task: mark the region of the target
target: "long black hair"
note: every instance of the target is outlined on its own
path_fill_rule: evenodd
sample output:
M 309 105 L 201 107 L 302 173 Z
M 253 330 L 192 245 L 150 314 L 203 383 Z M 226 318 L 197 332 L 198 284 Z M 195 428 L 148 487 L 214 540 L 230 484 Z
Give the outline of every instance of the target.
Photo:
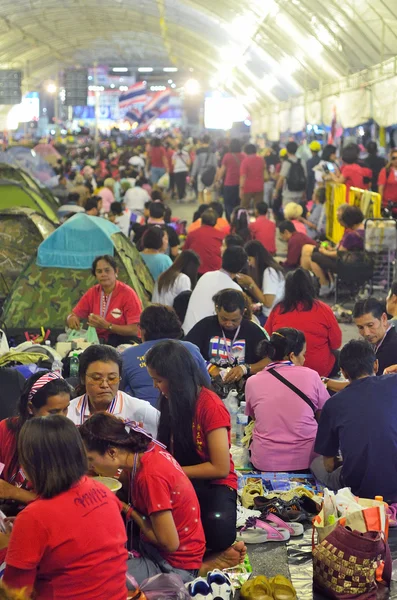
M 285 293 L 284 298 L 279 304 L 282 314 L 290 312 L 299 308 L 300 310 L 307 311 L 311 310 L 316 301 L 316 293 L 312 278 L 307 271 L 299 267 L 294 271 L 287 274 L 285 282 Z
M 184 466 L 201 462 L 198 456 L 192 433 L 192 425 L 196 411 L 196 407 L 200 388 L 206 386 L 205 380 L 194 359 L 189 351 L 182 343 L 175 340 L 167 340 L 156 343 L 146 354 L 146 365 L 160 376 L 168 381 L 169 393 L 167 398 L 161 394 L 159 403 L 160 417 L 158 431 L 158 440 L 167 446 L 179 463 Z
M 157 283 L 159 292 L 166 292 L 171 288 L 175 282 L 178 275 L 182 273 L 187 275 L 191 282 L 191 289 L 193 290 L 197 282 L 198 270 L 201 261 L 197 253 L 192 250 L 183 250 L 174 261 L 173 265 L 160 275 Z
M 108 413 L 98 413 L 93 415 L 79 427 L 79 432 L 88 451 L 97 452 L 103 456 L 109 448 L 116 447 L 134 453 L 145 452 L 151 442 L 150 438 L 141 433 L 129 428 L 122 420 Z
M 251 233 L 249 227 L 249 215 L 248 210 L 241 206 L 234 207 L 231 217 L 231 231 L 239 236 L 246 242 L 251 239 Z
M 248 257 L 254 257 L 256 261 L 256 277 L 254 278 L 258 286 L 262 289 L 263 280 L 263 276 L 265 269 L 270 268 L 274 269 L 280 276 L 284 273 L 283 267 L 278 263 L 264 246 L 262 243 L 257 240 L 253 240 L 246 243 L 244 247 Z
M 258 355 L 262 358 L 268 358 L 273 361 L 280 361 L 288 357 L 293 353 L 297 356 L 302 352 L 305 344 L 305 337 L 302 331 L 292 328 L 285 327 L 287 328 L 282 328 L 273 333 L 269 340 L 265 339 L 261 341 L 258 347 Z
M 19 435 L 24 424 L 33 417 L 29 410 L 29 396 L 33 386 L 39 379 L 50 371 L 39 371 L 28 378 L 25 383 L 20 399 L 18 407 L 18 413 L 17 417 L 11 417 L 7 419 L 7 428 L 14 433 L 16 440 L 16 449 L 9 468 L 9 473 L 17 473 L 19 469 L 19 460 L 17 448 Z M 47 404 L 48 398 L 65 393 L 72 397 L 72 388 L 64 379 L 60 378 L 49 381 L 31 397 L 30 401 L 33 407 L 38 410 Z

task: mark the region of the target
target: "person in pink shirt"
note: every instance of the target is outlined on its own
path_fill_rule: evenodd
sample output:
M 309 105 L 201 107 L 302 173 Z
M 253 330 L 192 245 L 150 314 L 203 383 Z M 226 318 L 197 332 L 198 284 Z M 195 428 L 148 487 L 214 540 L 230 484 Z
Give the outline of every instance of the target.
M 309 469 L 311 462 L 315 456 L 314 447 L 321 410 L 329 397 L 328 391 L 316 372 L 304 366 L 306 346 L 304 334 L 299 330 L 291 328 L 282 328 L 272 334 L 270 340 L 262 340 L 259 349 L 261 358 L 269 358 L 269 363 L 265 369 L 247 380 L 245 395 L 246 399 L 246 415 L 255 420 L 252 442 L 250 447 L 252 464 L 257 471 L 286 471 L 295 472 Z
M 107 178 L 104 182 L 104 187 L 97 193 L 102 199 L 102 209 L 104 213 L 109 213 L 111 204 L 115 201 L 114 193 L 114 189 L 115 181 L 113 178 Z
M 240 168 L 240 192 L 241 204 L 245 209 L 250 207 L 251 200 L 253 200 L 255 205 L 263 200 L 264 196 L 264 180 L 265 162 L 263 158 L 257 155 L 257 147 L 253 144 L 247 144 L 245 148 L 246 157 L 242 160 Z
M 294 224 L 296 231 L 306 235 L 307 233 L 305 225 L 300 219 L 303 213 L 303 207 L 299 204 L 295 202 L 288 202 L 284 207 L 284 218 L 289 221 L 290 221 Z

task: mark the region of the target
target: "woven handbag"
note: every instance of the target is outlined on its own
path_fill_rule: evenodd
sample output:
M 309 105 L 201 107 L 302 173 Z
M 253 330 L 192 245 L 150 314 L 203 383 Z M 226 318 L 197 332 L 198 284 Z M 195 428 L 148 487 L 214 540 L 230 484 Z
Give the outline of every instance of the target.
M 389 587 L 391 579 L 391 557 L 389 547 L 382 534 L 376 531 L 371 531 L 363 533 L 349 530 L 339 524 L 324 540 L 313 549 L 313 580 L 315 588 L 330 597 L 340 600 L 347 600 L 359 598 L 363 600 L 375 600 L 377 595 L 376 576 L 384 567 L 381 577 Z

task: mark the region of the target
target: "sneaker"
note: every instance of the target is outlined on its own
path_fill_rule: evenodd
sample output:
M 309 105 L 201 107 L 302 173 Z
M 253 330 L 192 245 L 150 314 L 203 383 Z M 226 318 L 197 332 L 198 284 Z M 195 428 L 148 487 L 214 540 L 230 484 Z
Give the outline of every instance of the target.
M 187 585 L 187 589 L 191 598 L 195 598 L 197 600 L 215 600 L 210 586 L 206 579 L 202 578 L 203 577 L 198 577 Z
M 232 585 L 228 575 L 221 571 L 216 569 L 211 572 L 207 574 L 207 581 L 211 589 L 213 596 L 213 600 L 230 600 L 232 596 Z
M 237 513 L 236 528 L 239 528 L 244 526 L 246 521 L 249 517 L 259 517 L 262 511 L 258 510 L 253 510 L 245 508 L 241 505 L 237 503 Z
M 324 297 L 328 296 L 331 292 L 331 290 L 330 285 L 321 285 L 320 288 L 319 293 L 319 297 Z

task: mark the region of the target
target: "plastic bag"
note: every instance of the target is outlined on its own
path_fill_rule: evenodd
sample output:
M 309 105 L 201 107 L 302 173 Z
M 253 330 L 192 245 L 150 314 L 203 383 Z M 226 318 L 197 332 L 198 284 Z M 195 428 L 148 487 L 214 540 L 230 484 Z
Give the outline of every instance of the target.
M 165 173 L 165 174 L 161 176 L 157 183 L 158 187 L 168 189 L 170 182 L 170 178 L 168 173 Z
M 77 339 L 82 340 L 86 340 L 87 334 L 87 330 L 82 329 L 78 330 L 69 329 L 67 333 L 67 342 L 71 342 L 76 340 Z
M 95 344 L 99 344 L 99 340 L 96 329 L 92 326 L 89 326 L 86 335 L 86 340 L 88 343 Z
M 174 573 L 166 574 L 162 573 L 145 580 L 140 587 L 141 591 L 145 594 L 147 600 L 189 600 L 190 596 L 186 589 L 182 580 L 178 575 Z

